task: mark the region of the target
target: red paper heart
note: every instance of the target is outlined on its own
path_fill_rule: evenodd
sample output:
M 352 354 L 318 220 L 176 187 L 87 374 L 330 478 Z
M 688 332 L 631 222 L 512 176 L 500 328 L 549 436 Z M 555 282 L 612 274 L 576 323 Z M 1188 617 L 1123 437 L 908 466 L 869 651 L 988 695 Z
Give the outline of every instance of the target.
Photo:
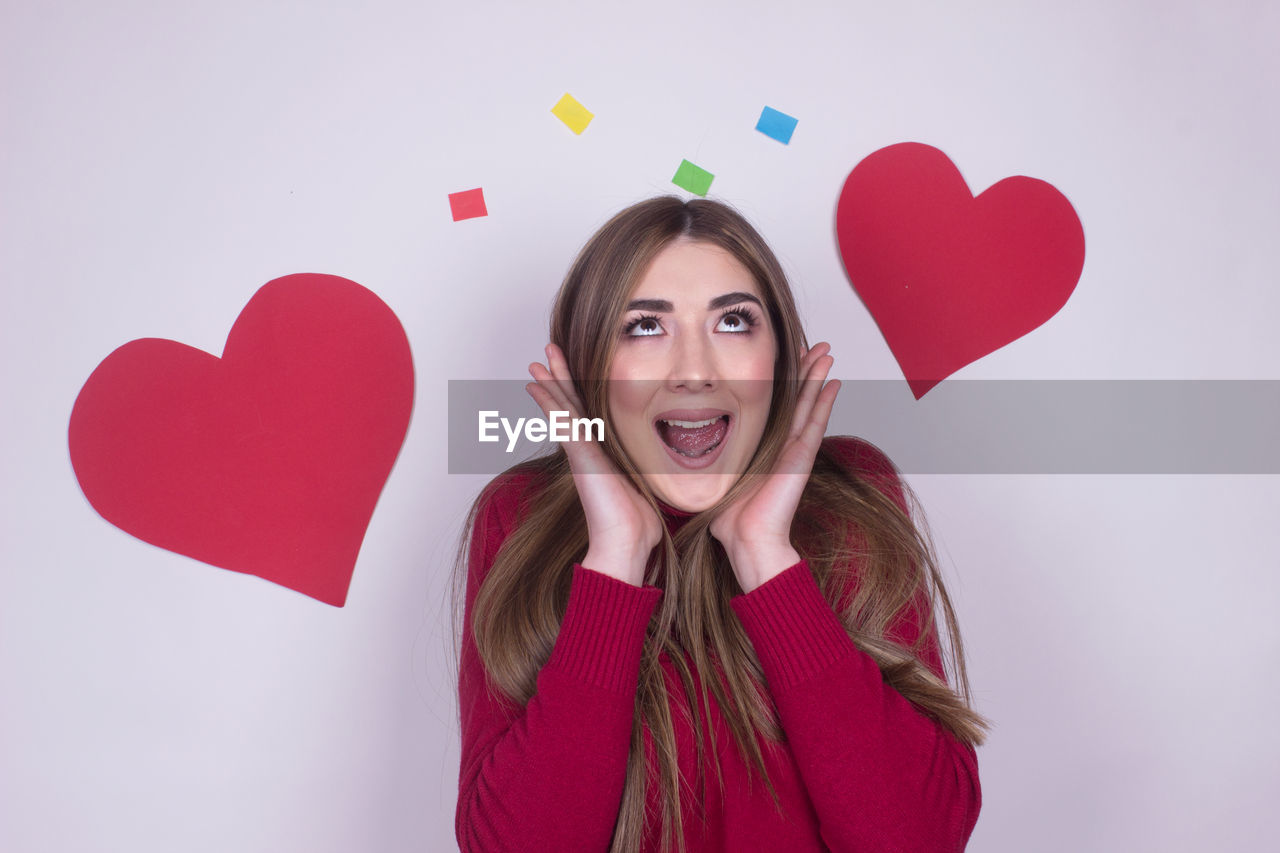
M 258 290 L 232 326 L 221 358 L 177 342 L 151 338 L 132 341 L 115 350 L 92 373 L 77 397 L 69 423 L 69 449 L 75 474 L 88 501 L 107 521 L 144 541 L 219 567 L 252 574 L 336 606 L 343 606 L 359 550 L 376 502 L 405 437 L 413 402 L 413 370 L 407 338 L 396 316 L 374 293 L 351 281 L 331 275 L 297 274 L 275 279 Z
M 1065 305 L 1081 275 L 1084 259 L 1084 234 L 1079 220 L 1069 201 L 1049 183 L 1024 176 L 1005 178 L 974 198 L 952 161 L 938 149 L 918 143 L 900 143 L 876 151 L 853 168 L 844 185 L 837 208 L 837 234 L 844 264 L 853 286 L 880 327 L 917 400 L 948 375 L 1039 327 Z

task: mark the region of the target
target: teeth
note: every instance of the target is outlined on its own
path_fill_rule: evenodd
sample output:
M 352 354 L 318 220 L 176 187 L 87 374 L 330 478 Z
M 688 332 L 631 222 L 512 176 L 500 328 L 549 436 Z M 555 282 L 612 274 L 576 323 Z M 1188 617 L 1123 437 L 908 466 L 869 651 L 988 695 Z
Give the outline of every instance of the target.
M 690 429 L 702 428 L 710 425 L 721 419 L 718 417 L 714 417 L 700 421 L 686 421 L 667 419 L 662 419 L 665 423 L 679 428 Z

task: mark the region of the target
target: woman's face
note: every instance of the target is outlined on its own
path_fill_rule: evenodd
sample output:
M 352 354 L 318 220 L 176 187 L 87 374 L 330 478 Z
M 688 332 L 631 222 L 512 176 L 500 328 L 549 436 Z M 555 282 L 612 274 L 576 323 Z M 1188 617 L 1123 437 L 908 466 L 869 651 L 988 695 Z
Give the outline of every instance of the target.
M 696 512 L 712 507 L 738 479 L 756 451 L 768 418 L 777 345 L 762 293 L 750 272 L 728 252 L 713 244 L 680 238 L 659 252 L 637 284 L 619 324 L 619 338 L 609 376 L 609 407 L 617 437 L 655 495 L 674 508 Z

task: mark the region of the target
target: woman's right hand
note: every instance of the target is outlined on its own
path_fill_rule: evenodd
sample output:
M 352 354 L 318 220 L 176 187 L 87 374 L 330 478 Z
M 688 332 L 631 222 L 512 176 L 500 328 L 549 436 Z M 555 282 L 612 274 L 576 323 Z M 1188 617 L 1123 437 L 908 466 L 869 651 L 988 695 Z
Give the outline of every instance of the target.
M 589 543 L 583 566 L 636 586 L 641 586 L 650 553 L 661 539 L 661 520 L 648 503 L 615 467 L 597 441 L 565 441 L 564 446 L 583 508 L 588 529 Z M 552 411 L 569 412 L 569 418 L 583 417 L 582 406 L 562 352 L 555 344 L 546 346 L 547 366 L 534 362 L 528 369 L 535 381 L 525 388 L 550 420 Z

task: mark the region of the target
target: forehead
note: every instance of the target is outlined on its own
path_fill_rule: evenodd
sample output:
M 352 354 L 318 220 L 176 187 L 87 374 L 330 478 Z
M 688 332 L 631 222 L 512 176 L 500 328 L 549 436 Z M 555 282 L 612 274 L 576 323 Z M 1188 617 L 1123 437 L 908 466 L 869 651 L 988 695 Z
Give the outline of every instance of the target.
M 637 282 L 631 298 L 662 298 L 679 305 L 682 299 L 705 302 L 709 298 L 728 292 L 737 291 L 749 293 L 763 300 L 764 295 L 751 272 L 729 252 L 717 245 L 681 237 L 659 251 Z

